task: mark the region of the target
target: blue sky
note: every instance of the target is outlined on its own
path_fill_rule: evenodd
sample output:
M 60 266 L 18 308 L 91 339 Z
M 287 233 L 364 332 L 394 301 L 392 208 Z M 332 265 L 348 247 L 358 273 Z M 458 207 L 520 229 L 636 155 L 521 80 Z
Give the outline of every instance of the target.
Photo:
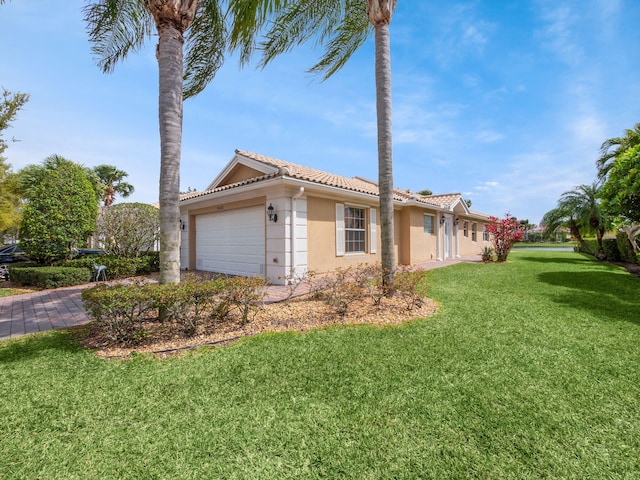
M 391 26 L 393 86 L 394 184 L 413 191 L 429 188 L 435 193 L 459 192 L 472 201 L 472 209 L 499 216 L 507 212 L 537 224 L 564 191 L 596 179 L 595 163 L 601 143 L 640 122 L 640 28 L 640 2 L 632 0 L 541 0 L 445 2 L 400 0 Z M 30 100 L 5 136 L 19 139 L 4 153 L 15 171 L 55 153 L 88 166 L 110 163 L 128 172 L 136 191 L 128 201 L 156 202 L 158 194 L 159 148 L 155 39 L 150 39 L 143 51 L 131 55 L 110 74 L 101 74 L 91 53 L 81 13 L 82 1 L 13 0 L 0 7 L 0 87 L 31 94 Z M 336 76 L 323 83 L 305 72 L 320 55 L 309 46 L 282 56 L 266 69 L 240 68 L 231 56 L 204 93 L 185 102 L 181 180 L 182 188 L 204 189 L 239 148 L 339 174 L 377 179 L 377 166 L 373 43 L 371 39 Z

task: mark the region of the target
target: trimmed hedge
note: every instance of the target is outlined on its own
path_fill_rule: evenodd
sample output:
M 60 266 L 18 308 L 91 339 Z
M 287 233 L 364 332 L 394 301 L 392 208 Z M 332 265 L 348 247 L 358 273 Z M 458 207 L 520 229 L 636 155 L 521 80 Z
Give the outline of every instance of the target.
M 109 280 L 129 277 L 137 275 L 142 275 L 159 271 L 159 257 L 156 251 L 142 256 L 134 258 L 122 258 L 109 255 L 97 256 L 90 256 L 67 261 L 61 264 L 63 266 L 86 268 L 92 273 L 94 265 L 103 265 L 107 267 L 106 273 Z
M 621 261 L 621 256 L 620 252 L 618 248 L 618 244 L 617 239 L 611 238 L 604 238 L 603 241 L 603 248 L 605 255 L 605 259 L 610 262 L 617 262 Z
M 11 267 L 10 272 L 11 281 L 23 286 L 34 286 L 48 289 L 75 285 L 87 283 L 91 281 L 92 272 L 84 268 L 62 267 Z
M 628 237 L 626 233 L 622 232 L 617 232 L 616 239 L 619 252 L 622 261 L 630 263 L 638 263 L 638 258 Z
M 225 319 L 231 310 L 235 310 L 243 323 L 247 323 L 262 304 L 266 282 L 261 278 L 234 277 L 229 279 L 220 276 L 210 280 L 202 280 L 195 276 L 177 284 L 143 284 L 139 283 L 110 285 L 103 283 L 82 291 L 82 301 L 87 311 L 108 338 L 122 344 L 135 342 L 145 334 L 141 324 L 143 320 L 179 324 L 185 336 L 193 336 L 200 325 L 207 323 L 212 324 Z

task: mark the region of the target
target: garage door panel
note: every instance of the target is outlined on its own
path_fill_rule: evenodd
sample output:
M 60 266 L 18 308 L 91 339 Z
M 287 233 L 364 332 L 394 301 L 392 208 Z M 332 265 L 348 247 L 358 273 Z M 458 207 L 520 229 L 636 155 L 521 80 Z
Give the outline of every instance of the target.
M 201 270 L 236 275 L 264 275 L 265 244 L 264 239 L 264 208 L 260 206 L 196 216 L 196 267 Z

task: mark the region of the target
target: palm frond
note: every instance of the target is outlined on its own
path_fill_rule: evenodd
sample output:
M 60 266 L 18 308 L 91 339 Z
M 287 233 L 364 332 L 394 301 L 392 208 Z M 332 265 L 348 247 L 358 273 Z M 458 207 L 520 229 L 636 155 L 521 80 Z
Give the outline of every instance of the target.
M 323 80 L 329 77 L 343 66 L 353 53 L 366 39 L 371 32 L 365 2 L 361 0 L 298 0 L 273 20 L 273 26 L 265 33 L 265 40 L 260 46 L 264 56 L 259 66 L 264 67 L 280 54 L 312 39 L 316 45 L 327 45 L 319 62 L 311 68 L 310 72 L 323 74 Z
M 617 158 L 630 148 L 640 144 L 640 123 L 637 123 L 633 129 L 625 129 L 625 137 L 615 137 L 607 140 L 600 146 L 600 157 L 597 159 L 596 164 L 598 171 L 598 178 L 601 180 L 606 178 L 613 167 Z
M 293 0 L 230 0 L 228 10 L 232 24 L 229 36 L 229 46 L 231 51 L 240 51 L 240 64 L 245 65 L 249 62 L 256 48 L 256 39 L 259 34 L 264 28 L 271 16 L 283 11 L 295 1 Z
M 358 1 L 354 2 L 352 1 L 347 3 L 353 4 L 353 9 L 348 9 L 334 36 L 329 42 L 326 47 L 323 55 L 318 63 L 309 69 L 309 72 L 322 75 L 322 81 L 326 80 L 343 67 L 357 49 L 362 46 L 372 33 L 373 28 L 366 13 L 366 8 L 363 7 L 364 2 Z
M 97 2 L 88 4 L 82 8 L 93 53 L 97 58 L 98 66 L 106 73 L 113 71 L 117 63 L 125 58 L 131 50 L 136 51 L 141 48 L 145 40 L 153 34 L 155 25 L 154 20 L 142 0 L 101 0 Z
M 223 63 L 227 44 L 227 29 L 224 15 L 217 0 L 206 0 L 200 7 L 191 26 L 187 32 L 184 60 L 184 82 L 183 93 L 185 99 L 196 95 L 202 91 L 214 77 L 216 73 Z

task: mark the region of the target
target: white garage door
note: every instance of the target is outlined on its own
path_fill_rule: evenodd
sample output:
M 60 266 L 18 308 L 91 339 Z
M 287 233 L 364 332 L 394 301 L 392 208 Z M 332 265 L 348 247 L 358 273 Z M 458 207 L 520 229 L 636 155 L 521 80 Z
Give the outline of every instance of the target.
M 263 206 L 259 206 L 196 216 L 196 268 L 200 270 L 235 275 L 258 276 L 264 276 L 265 244 L 265 214 Z

